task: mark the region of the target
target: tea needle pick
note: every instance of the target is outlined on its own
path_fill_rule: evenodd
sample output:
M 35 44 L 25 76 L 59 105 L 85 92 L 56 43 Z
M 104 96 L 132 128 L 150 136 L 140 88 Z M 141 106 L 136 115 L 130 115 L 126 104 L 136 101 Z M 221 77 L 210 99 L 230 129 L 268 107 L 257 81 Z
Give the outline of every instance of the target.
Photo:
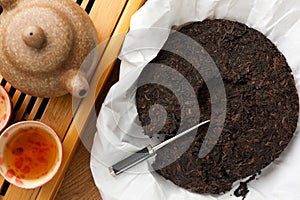
M 110 167 L 109 166 L 109 171 L 112 176 L 116 176 L 127 170 L 132 167 L 141 162 L 156 154 L 156 152 L 160 149 L 176 140 L 181 137 L 189 133 L 193 130 L 211 121 L 207 120 L 196 125 L 165 141 L 153 147 L 149 145 L 142 149 L 134 153 L 128 157 L 118 162 Z

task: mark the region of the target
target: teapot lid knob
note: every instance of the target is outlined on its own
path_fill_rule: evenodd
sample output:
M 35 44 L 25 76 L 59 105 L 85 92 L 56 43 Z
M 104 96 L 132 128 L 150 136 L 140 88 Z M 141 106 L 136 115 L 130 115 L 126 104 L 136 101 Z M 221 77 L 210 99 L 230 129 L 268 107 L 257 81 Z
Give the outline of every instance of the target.
M 44 47 L 45 47 L 46 43 L 46 36 L 43 30 L 43 29 L 38 26 L 29 26 L 24 29 L 22 34 L 22 38 L 26 45 L 31 47 L 33 48 L 40 49 Z
M 11 9 L 9 8 L 13 7 L 13 5 L 18 1 L 16 0 L 0 0 L 0 6 L 1 6 L 5 9 Z

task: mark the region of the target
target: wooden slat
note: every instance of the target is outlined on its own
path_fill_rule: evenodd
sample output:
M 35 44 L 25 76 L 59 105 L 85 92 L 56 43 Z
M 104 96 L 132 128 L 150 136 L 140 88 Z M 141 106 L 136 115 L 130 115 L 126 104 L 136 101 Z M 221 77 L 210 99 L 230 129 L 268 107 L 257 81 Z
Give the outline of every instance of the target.
M 20 98 L 21 93 L 18 89 L 13 96 L 11 100 L 13 105 L 13 107 L 15 107 L 19 98 Z
M 81 2 L 81 6 L 84 10 L 86 8 L 89 2 L 89 0 L 83 0 L 82 4 Z
M 7 90 L 5 91 L 9 91 L 11 89 L 11 85 L 7 83 L 4 88 Z
M 34 120 L 36 115 L 38 112 L 40 108 L 43 101 L 43 98 L 37 98 L 37 99 L 30 113 L 27 118 L 27 120 Z
M 72 99 L 70 95 L 64 95 L 66 96 L 55 98 L 51 98 L 41 119 L 41 121 L 53 128 L 57 133 L 61 140 L 62 140 L 67 130 L 72 119 L 72 109 L 71 105 L 72 103 Z
M 86 149 L 81 143 L 77 149 L 75 154 L 73 155 L 76 160 L 72 160 L 62 184 L 54 200 L 70 200 L 68 199 L 77 200 L 101 200 L 100 194 L 93 180 L 89 166 L 90 160 L 89 152 Z
M 11 192 L 7 192 L 4 197 L 3 199 L 16 200 L 24 200 L 22 199 L 34 200 L 37 195 L 39 191 L 39 189 L 26 189 L 28 190 L 18 188 L 18 187 L 11 185 L 10 184 L 9 191 Z
M 119 52 L 121 46 L 126 35 L 125 35 L 129 29 L 131 16 L 136 12 L 136 10 L 142 6 L 145 1 L 143 0 L 130 0 L 127 4 L 127 5 L 120 19 L 120 21 L 117 27 L 116 28 L 110 44 L 106 50 L 102 60 L 101 59 L 101 64 L 104 66 L 108 66 L 108 68 L 105 72 L 102 77 L 98 82 L 98 87 L 97 85 L 96 93 L 99 94 L 101 89 L 104 85 L 107 78 L 113 69 L 114 61 L 112 64 L 111 62 L 112 58 L 116 58 Z M 101 77 L 100 74 L 96 74 L 95 77 Z
M 5 182 L 5 180 L 1 175 L 0 177 L 0 186 L 1 190 L 3 189 L 2 188 Z M 3 191 L 1 191 L 1 192 L 2 192 Z
M 15 118 L 15 121 L 20 121 L 24 115 L 27 108 L 30 100 L 32 97 L 28 95 L 26 95 L 25 98 L 22 103 L 19 109 Z
M 120 0 L 116 1 L 106 0 L 96 0 L 92 9 L 91 10 L 90 17 L 91 17 L 93 21 L 98 34 L 99 39 L 100 43 L 104 41 L 110 37 L 119 19 L 120 15 L 121 14 L 125 4 L 126 4 L 127 0 Z

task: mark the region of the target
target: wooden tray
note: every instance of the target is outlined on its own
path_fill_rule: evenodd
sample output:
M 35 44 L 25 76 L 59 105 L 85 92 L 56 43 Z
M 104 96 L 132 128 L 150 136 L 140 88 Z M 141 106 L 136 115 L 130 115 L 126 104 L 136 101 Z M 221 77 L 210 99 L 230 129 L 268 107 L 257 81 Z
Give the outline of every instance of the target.
M 57 175 L 48 183 L 42 187 L 35 189 L 29 190 L 18 188 L 8 183 L 0 176 L 0 199 L 7 199 L 16 200 L 20 199 L 24 200 L 41 199 L 39 200 L 54 199 L 57 192 L 64 177 L 66 171 L 78 144 L 80 140 L 79 134 L 86 131 L 90 123 L 91 115 L 94 114 L 95 109 L 98 110 L 103 101 L 105 93 L 111 85 L 110 79 L 112 72 L 116 66 L 116 58 L 122 44 L 124 38 L 124 34 L 119 35 L 128 31 L 130 19 L 132 15 L 144 2 L 144 0 L 120 0 L 116 1 L 106 0 L 77 0 L 76 2 L 89 14 L 95 25 L 97 30 L 100 43 L 105 42 L 103 52 L 97 69 L 91 82 L 91 86 L 92 92 L 82 101 L 78 103 L 77 111 L 72 110 L 74 102 L 71 96 L 67 95 L 57 98 L 39 98 L 26 95 L 15 89 L 0 76 L 0 82 L 10 94 L 13 106 L 13 116 L 11 123 L 24 120 L 39 120 L 51 126 L 58 134 L 63 144 L 64 155 L 62 165 Z M 112 40 L 108 40 L 111 37 L 119 38 Z

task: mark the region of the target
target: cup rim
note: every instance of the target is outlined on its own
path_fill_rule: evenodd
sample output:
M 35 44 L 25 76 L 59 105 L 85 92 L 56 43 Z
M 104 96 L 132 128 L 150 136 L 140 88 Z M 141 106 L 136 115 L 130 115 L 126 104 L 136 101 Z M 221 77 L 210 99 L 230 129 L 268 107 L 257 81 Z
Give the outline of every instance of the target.
M 1 84 L 0 87 L 0 92 L 4 97 L 4 101 L 6 105 L 6 109 L 5 113 L 8 115 L 4 117 L 5 119 L 4 118 L 4 122 L 1 126 L 0 124 L 0 134 L 5 129 L 9 122 L 11 118 L 12 112 L 12 106 L 10 97 L 5 89 Z
M 57 173 L 61 166 L 62 160 L 63 155 L 62 144 L 59 138 L 56 133 L 51 127 L 40 121 L 29 120 L 27 121 L 23 121 L 15 123 L 10 126 L 1 134 L 0 139 L 0 174 L 10 183 L 18 187 L 28 189 L 32 189 L 40 187 L 45 184 L 49 182 Z M 48 133 L 52 136 L 55 141 L 58 148 L 58 157 L 56 162 L 50 171 L 50 172 L 43 176 L 36 179 L 29 180 L 20 178 L 15 176 L 9 172 L 5 165 L 4 156 L 4 149 L 6 144 L 10 139 L 10 138 L 16 134 L 18 134 L 18 132 L 17 132 L 19 128 L 24 128 L 27 127 L 39 127 L 44 129 Z

